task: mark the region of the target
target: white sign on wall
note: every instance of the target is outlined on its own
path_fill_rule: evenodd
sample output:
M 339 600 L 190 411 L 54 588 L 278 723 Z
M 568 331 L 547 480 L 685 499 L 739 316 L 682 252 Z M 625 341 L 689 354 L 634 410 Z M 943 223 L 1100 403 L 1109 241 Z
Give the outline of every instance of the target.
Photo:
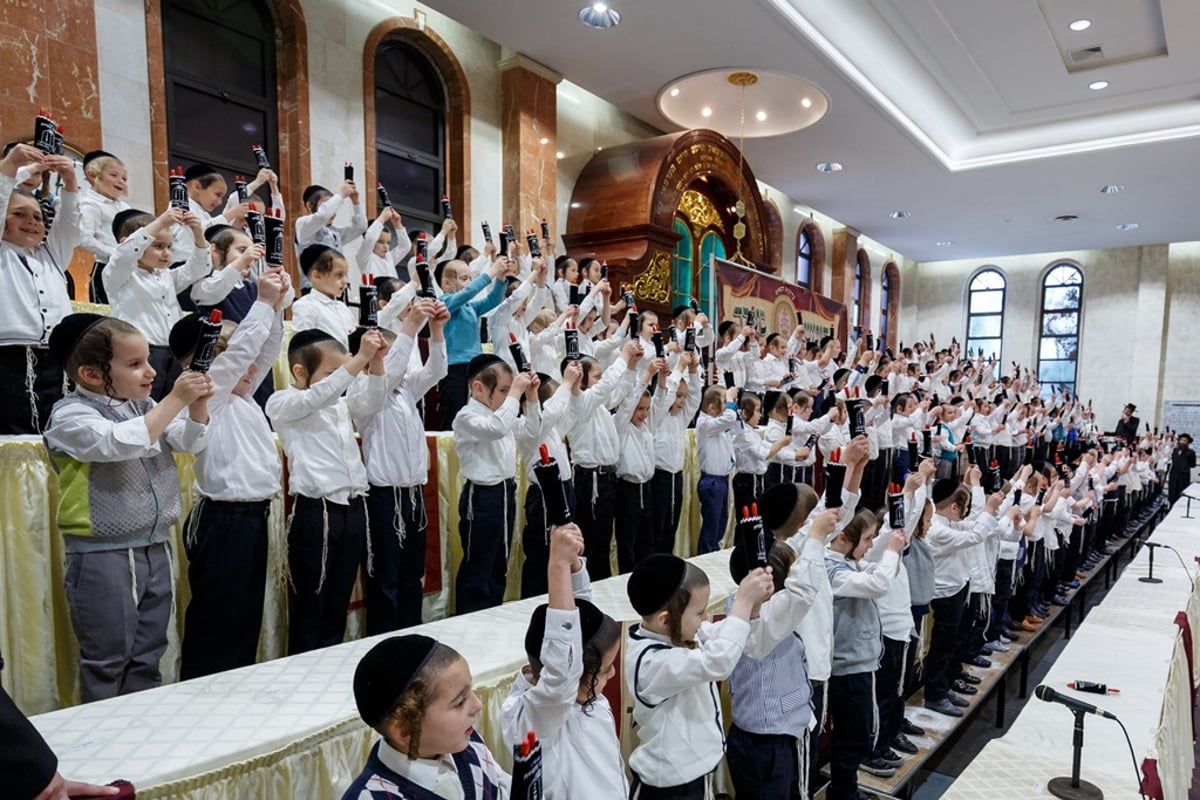
M 1166 400 L 1163 407 L 1163 426 L 1173 432 L 1188 433 L 1195 437 L 1200 437 L 1200 400 Z

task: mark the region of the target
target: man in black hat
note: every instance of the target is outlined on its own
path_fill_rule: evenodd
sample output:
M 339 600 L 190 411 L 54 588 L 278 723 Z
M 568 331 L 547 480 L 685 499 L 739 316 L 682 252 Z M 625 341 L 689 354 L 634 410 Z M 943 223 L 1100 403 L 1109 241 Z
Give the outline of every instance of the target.
M 1138 417 L 1134 416 L 1136 409 L 1136 405 L 1132 403 L 1128 403 L 1124 408 L 1120 418 L 1114 430 L 1114 435 L 1124 439 L 1127 443 L 1132 444 L 1137 440 L 1140 421 Z
M 1179 435 L 1176 445 L 1171 454 L 1171 459 L 1168 495 L 1170 504 L 1173 505 L 1190 485 L 1192 480 L 1192 472 L 1196 465 L 1196 452 L 1191 449 L 1192 439 L 1190 434 L 1184 433 Z

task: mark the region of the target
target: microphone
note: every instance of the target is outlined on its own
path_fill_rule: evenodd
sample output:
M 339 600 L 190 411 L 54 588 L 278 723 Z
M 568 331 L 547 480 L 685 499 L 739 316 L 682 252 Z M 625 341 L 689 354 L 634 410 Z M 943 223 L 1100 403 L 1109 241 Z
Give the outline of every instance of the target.
M 1163 547 L 1165 548 L 1169 546 L 1161 543 L 1150 541 L 1142 541 L 1143 546 L 1154 548 Z
M 1108 719 L 1117 720 L 1116 716 L 1095 706 L 1059 693 L 1049 686 L 1043 684 L 1035 688 L 1034 693 L 1038 699 L 1047 702 L 1057 702 L 1069 708 L 1074 712 L 1091 713 Z

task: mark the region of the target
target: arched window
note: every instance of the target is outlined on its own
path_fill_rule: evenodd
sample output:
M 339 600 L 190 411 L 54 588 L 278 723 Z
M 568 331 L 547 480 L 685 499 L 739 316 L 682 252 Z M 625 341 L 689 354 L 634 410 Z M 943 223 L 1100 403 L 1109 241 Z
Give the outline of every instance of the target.
M 259 0 L 163 0 L 162 19 L 168 162 L 171 167 L 208 163 L 225 174 L 227 184 L 232 190 L 234 174 L 253 175 L 256 170 L 251 147 L 261 144 L 278 173 L 278 151 L 275 42 L 274 22 L 264 3 Z
M 818 293 L 823 292 L 823 276 L 825 256 L 824 240 L 818 226 L 811 219 L 801 224 L 797 237 L 797 266 L 796 281 L 799 285 Z
M 870 288 L 870 264 L 869 257 L 865 250 L 860 249 L 857 254 L 854 270 L 854 288 L 852 298 L 851 319 L 853 325 L 865 328 L 869 326 L 869 308 L 868 303 Z
M 712 317 L 714 312 L 709 303 L 712 294 L 712 258 L 726 259 L 726 250 L 724 242 L 718 233 L 714 231 L 707 231 L 701 239 L 700 252 L 699 281 L 699 294 L 697 299 L 707 316 Z
M 687 224 L 683 219 L 675 218 L 674 229 L 681 237 L 676 246 L 672 262 L 672 290 L 671 307 L 686 305 L 693 296 L 693 240 L 691 232 Z
M 876 340 L 881 348 L 891 346 L 895 337 L 896 319 L 899 308 L 899 276 L 897 267 L 894 263 L 890 262 L 884 265 L 881 278 L 880 313 L 880 324 Z
M 442 223 L 441 199 L 447 192 L 445 177 L 446 125 L 446 92 L 442 80 L 428 59 L 415 48 L 403 41 L 384 41 L 376 51 L 374 73 L 376 176 L 389 192 L 391 201 L 402 216 L 407 229 L 433 233 Z
M 1056 387 L 1068 389 L 1074 396 L 1076 380 L 1083 293 L 1083 274 L 1077 266 L 1069 263 L 1061 263 L 1053 266 L 1047 273 L 1043 281 L 1037 373 L 1045 397 Z
M 966 348 L 972 356 L 982 351 L 984 357 L 995 357 L 1001 364 L 1002 350 L 1003 322 L 1006 297 L 1006 279 L 997 269 L 988 268 L 979 272 L 971 279 L 968 290 Z

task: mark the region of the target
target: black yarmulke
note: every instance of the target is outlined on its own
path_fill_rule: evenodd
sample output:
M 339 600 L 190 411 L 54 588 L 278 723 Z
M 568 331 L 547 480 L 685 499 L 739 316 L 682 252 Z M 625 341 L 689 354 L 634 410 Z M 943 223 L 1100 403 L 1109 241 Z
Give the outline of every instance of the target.
M 959 485 L 957 479 L 943 478 L 936 481 L 932 487 L 931 496 L 935 505 L 939 504 L 951 497 L 957 489 Z
M 799 491 L 797 485 L 789 482 L 785 482 L 772 487 L 763 493 L 759 501 L 759 510 L 763 523 L 764 528 L 769 531 L 781 529 L 794 510 L 799 499 Z
M 90 151 L 84 155 L 81 165 L 85 172 L 90 163 L 98 159 L 107 157 L 110 158 L 116 158 L 114 155 L 106 151 L 100 150 L 93 150 L 95 151 Z
M 187 168 L 184 174 L 185 181 L 189 181 L 196 180 L 215 175 L 220 177 L 220 174 L 216 168 L 208 164 L 198 163 Z
M 864 389 L 868 396 L 881 387 L 883 380 L 879 375 L 871 375 L 866 378 Z
M 117 212 L 114 216 L 111 227 L 114 238 L 119 241 L 122 237 L 121 230 L 129 219 L 141 215 L 151 216 L 149 213 L 139 209 L 130 208 Z
M 298 350 L 309 345 L 327 341 L 335 341 L 334 337 L 322 330 L 314 328 L 300 331 L 294 334 L 288 344 L 288 355 L 290 356 Z
M 92 328 L 108 318 L 102 315 L 90 313 L 74 313 L 66 315 L 51 332 L 48 342 L 48 348 L 56 360 L 65 367 L 69 358 L 80 338 Z
M 651 615 L 662 610 L 681 585 L 686 574 L 686 562 L 677 556 L 659 553 L 651 555 L 639 562 L 630 575 L 627 586 L 627 595 L 635 610 L 643 617 Z
M 673 308 L 672 318 L 676 319 L 687 312 L 692 310 L 690 306 L 686 305 L 680 305 Z
M 541 604 L 536 608 L 531 616 L 525 637 L 525 648 L 527 656 L 531 659 L 539 659 L 545 636 L 545 632 L 548 604 Z M 580 618 L 580 635 L 582 643 L 585 647 L 601 628 L 605 614 L 589 601 L 576 598 L 575 602 Z
M 505 363 L 500 357 L 490 353 L 483 353 L 473 357 L 469 363 L 468 368 L 468 380 L 472 379 L 481 372 L 496 363 Z
M 211 244 L 218 235 L 225 231 L 230 230 L 236 231 L 240 230 L 233 226 L 222 224 L 216 224 L 205 229 L 204 234 L 205 240 Z
M 396 704 L 424 665 L 438 643 L 430 637 L 419 635 L 407 635 L 387 638 L 370 649 L 359 662 L 355 671 L 353 686 L 355 701 L 361 718 L 371 727 L 377 727 Z

